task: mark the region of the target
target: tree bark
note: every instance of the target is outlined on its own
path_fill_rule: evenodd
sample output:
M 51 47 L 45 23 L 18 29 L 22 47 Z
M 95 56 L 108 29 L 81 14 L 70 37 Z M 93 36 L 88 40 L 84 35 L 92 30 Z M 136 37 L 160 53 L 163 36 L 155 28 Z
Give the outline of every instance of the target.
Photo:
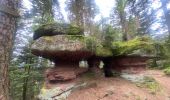
M 15 13 L 17 13 L 18 12 L 12 13 L 17 10 L 14 9 L 17 9 L 18 2 L 15 1 L 17 0 L 0 0 L 0 6 L 4 8 L 0 10 L 0 100 L 9 100 L 9 79 L 8 70 L 10 58 L 11 51 L 14 34 L 13 33 L 15 32 L 16 28 L 16 17 Z
M 130 37 L 128 33 L 128 25 L 127 24 L 125 12 L 119 14 L 120 18 L 120 22 L 122 27 L 123 37 L 122 36 L 123 41 L 127 41 L 130 40 Z

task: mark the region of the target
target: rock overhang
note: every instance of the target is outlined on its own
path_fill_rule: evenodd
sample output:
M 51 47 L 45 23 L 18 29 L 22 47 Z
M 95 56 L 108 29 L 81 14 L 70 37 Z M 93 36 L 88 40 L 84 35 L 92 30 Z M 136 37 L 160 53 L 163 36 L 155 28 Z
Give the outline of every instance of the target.
M 76 61 L 80 60 L 87 59 L 91 56 L 93 55 L 93 53 L 90 49 L 88 45 L 87 47 L 86 41 L 84 36 L 78 35 L 58 35 L 54 36 L 43 36 L 38 39 L 34 41 L 31 47 L 31 50 L 34 55 L 41 56 L 48 59 L 53 60 L 59 60 L 72 61 Z

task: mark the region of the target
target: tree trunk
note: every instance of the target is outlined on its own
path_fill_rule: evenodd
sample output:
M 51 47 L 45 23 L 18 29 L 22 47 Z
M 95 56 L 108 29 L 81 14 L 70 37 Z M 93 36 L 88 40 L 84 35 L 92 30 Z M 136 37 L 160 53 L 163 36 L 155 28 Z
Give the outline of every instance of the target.
M 16 28 L 16 17 L 18 16 L 16 10 L 14 9 L 17 9 L 18 2 L 15 1 L 17 0 L 0 0 L 0 100 L 9 100 L 9 79 L 8 70 L 10 57 L 13 39 L 13 33 L 15 32 Z
M 167 6 L 169 0 L 161 0 L 162 6 L 162 7 L 164 14 L 166 22 L 168 28 L 169 36 L 170 38 L 170 11 L 168 11 Z
M 25 73 L 26 71 L 28 76 L 24 78 L 23 91 L 23 100 L 27 100 L 27 95 L 28 83 L 31 69 L 31 68 L 30 64 L 27 69 L 27 67 L 25 67 Z
M 123 41 L 127 41 L 131 38 L 130 37 L 128 33 L 128 25 L 127 24 L 126 17 L 125 13 L 121 13 L 123 14 L 119 14 L 120 18 L 120 22 L 122 27 L 123 37 L 122 36 Z
M 111 59 L 109 58 L 105 58 L 103 61 L 104 65 L 103 68 L 105 76 L 106 77 L 112 77 L 113 76 L 111 63 Z

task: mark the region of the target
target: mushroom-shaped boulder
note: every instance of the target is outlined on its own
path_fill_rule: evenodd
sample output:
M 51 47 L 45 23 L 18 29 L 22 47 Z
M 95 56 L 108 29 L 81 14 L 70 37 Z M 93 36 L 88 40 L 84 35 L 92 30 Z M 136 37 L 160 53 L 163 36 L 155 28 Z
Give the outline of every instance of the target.
M 78 61 L 84 59 L 86 59 L 92 55 L 92 53 L 90 49 L 85 40 L 85 37 L 80 35 L 57 35 L 55 36 L 44 36 L 34 41 L 31 48 L 33 54 L 38 55 L 36 56 L 41 56 L 48 59 L 55 61 Z
M 57 66 L 53 68 L 48 70 L 46 74 L 46 77 L 48 81 L 64 81 L 74 79 L 76 78 L 76 76 L 88 70 L 86 69 L 79 68 L 79 61 L 85 59 L 87 59 L 93 55 L 93 51 L 92 53 L 91 48 L 88 44 L 85 37 L 80 35 L 57 35 L 55 36 L 45 36 L 38 38 L 40 39 L 35 40 L 31 47 L 32 53 L 38 56 L 42 56 L 43 57 L 51 60 L 55 62 L 55 66 Z

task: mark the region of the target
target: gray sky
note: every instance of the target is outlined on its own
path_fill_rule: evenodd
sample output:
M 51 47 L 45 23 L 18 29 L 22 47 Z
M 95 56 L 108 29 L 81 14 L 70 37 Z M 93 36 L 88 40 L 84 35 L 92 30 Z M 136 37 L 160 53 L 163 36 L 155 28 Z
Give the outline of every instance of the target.
M 97 5 L 98 5 L 98 6 L 100 10 L 99 16 L 98 14 L 95 18 L 95 21 L 100 20 L 101 16 L 105 17 L 109 17 L 111 9 L 113 8 L 115 4 L 115 0 L 95 0 Z M 62 14 L 64 15 L 65 20 L 67 20 L 67 15 L 65 9 L 66 6 L 65 3 L 66 0 L 59 0 Z M 161 5 L 160 0 L 150 0 L 153 1 L 151 7 L 155 9 L 160 7 Z M 28 1 L 30 0 L 23 0 L 23 5 L 26 7 L 24 8 L 31 9 L 31 5 L 33 5 Z M 160 24 L 159 23 L 155 23 L 152 27 L 153 31 L 154 30 L 160 27 Z M 161 17 L 163 13 L 161 9 L 160 11 L 158 11 L 156 15 L 158 19 L 161 18 Z M 170 9 L 170 4 L 168 4 L 168 8 Z
M 100 10 L 100 14 L 97 16 L 96 17 L 98 20 L 99 16 L 103 15 L 101 16 L 105 17 L 109 17 L 110 11 L 114 5 L 115 4 L 115 0 L 95 0 L 97 5 L 98 5 Z M 67 16 L 65 10 L 65 5 L 66 7 L 65 2 L 67 0 L 59 0 L 61 9 L 61 11 L 65 17 L 65 20 Z M 29 0 L 23 0 L 23 4 L 27 9 L 31 9 L 31 2 L 30 4 Z
M 96 16 L 95 20 L 101 19 L 100 18 L 101 16 L 105 17 L 109 17 L 110 11 L 113 7 L 115 3 L 115 0 L 95 0 L 97 5 L 98 5 L 100 10 L 100 14 Z M 67 0 L 59 0 L 61 9 L 63 14 L 65 18 L 66 19 L 67 19 L 67 15 L 65 11 L 65 6 L 66 8 L 65 1 Z
M 115 4 L 115 0 L 95 0 L 97 5 L 98 5 L 100 10 L 100 14 L 96 16 L 95 20 L 101 19 L 100 18 L 101 16 L 105 17 L 109 17 L 110 12 L 112 8 L 113 8 Z M 65 2 L 67 0 L 59 0 L 61 9 L 61 11 L 63 14 L 65 18 L 66 19 L 67 19 L 67 15 L 65 11 L 65 5 L 66 7 Z M 160 3 L 159 1 L 161 0 L 151 0 L 153 1 L 153 5 L 152 3 L 151 7 L 156 8 L 157 8 L 162 5 Z M 23 3 L 26 8 L 31 9 L 31 2 L 30 4 L 29 0 L 23 0 Z M 162 12 L 160 12 L 156 15 L 159 17 L 160 17 Z M 168 6 L 169 10 L 170 8 L 170 3 Z

